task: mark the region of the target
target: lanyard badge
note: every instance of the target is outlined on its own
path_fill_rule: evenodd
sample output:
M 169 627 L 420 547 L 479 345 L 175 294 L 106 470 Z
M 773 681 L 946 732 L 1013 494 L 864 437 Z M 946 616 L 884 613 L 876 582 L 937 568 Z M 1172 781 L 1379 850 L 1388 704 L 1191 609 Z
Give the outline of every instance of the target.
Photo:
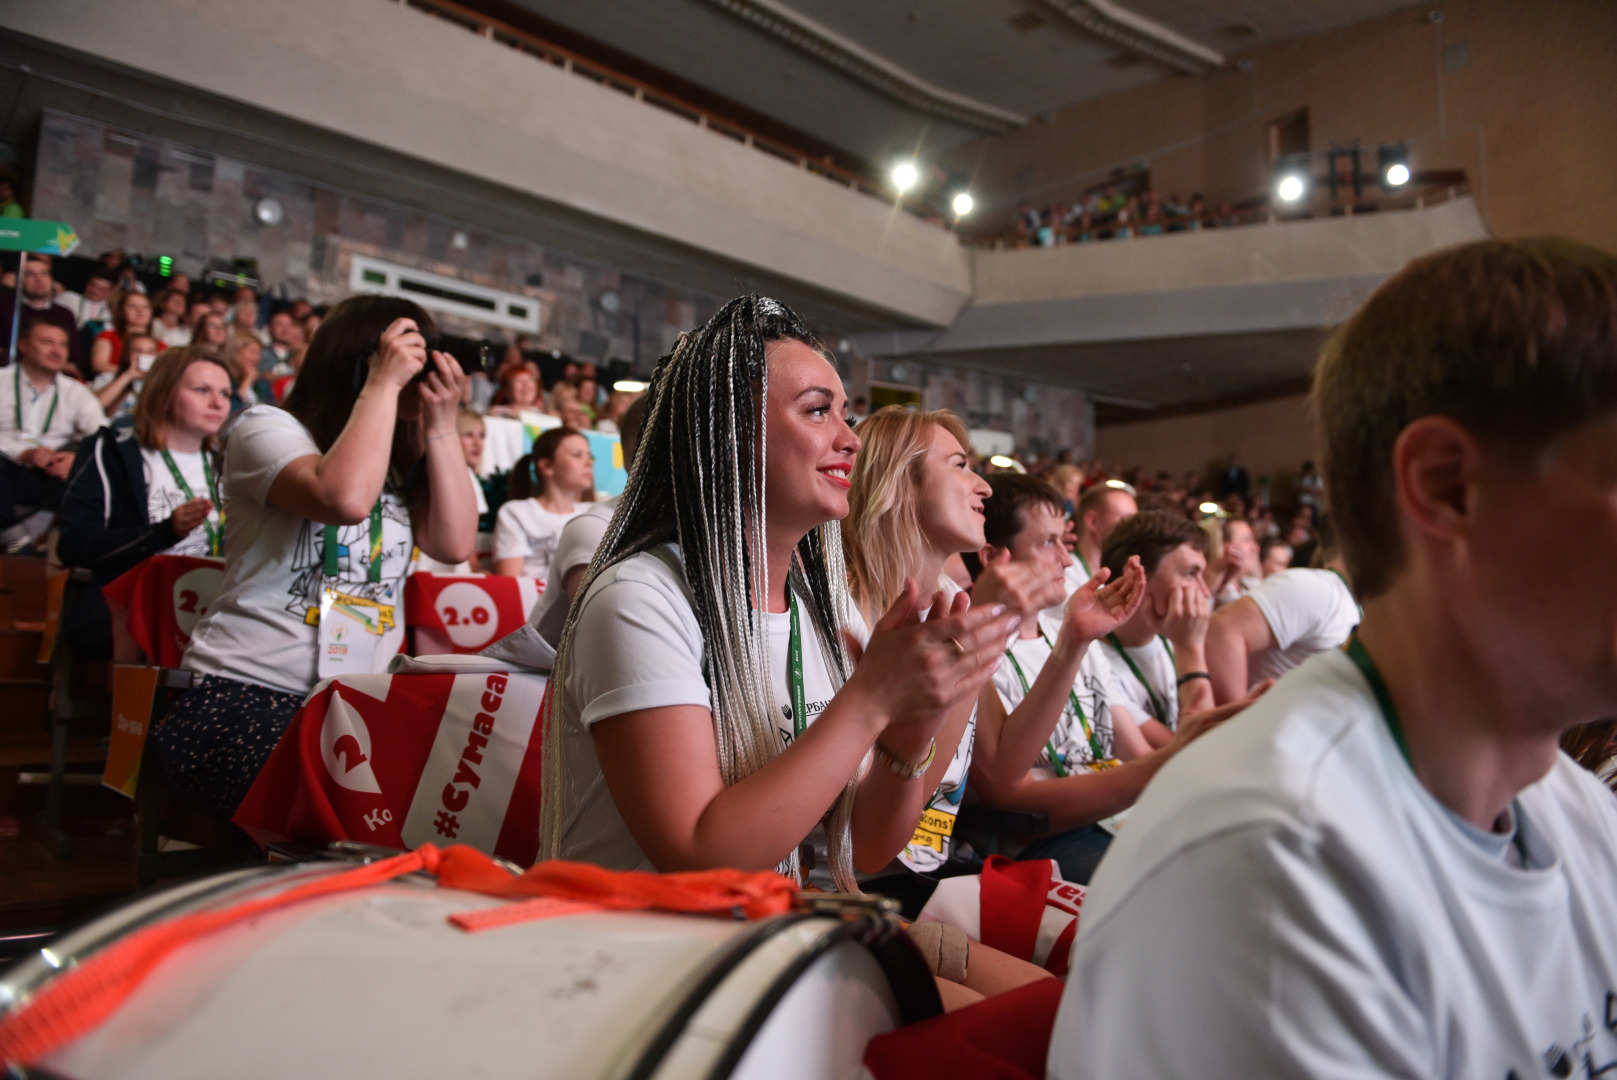
M 336 526 L 324 526 L 323 577 L 318 607 L 310 609 L 309 621 L 318 623 L 318 674 L 321 680 L 345 674 L 367 674 L 376 672 L 381 640 L 398 625 L 394 587 L 382 587 L 382 506 L 380 498 L 371 510 L 369 522 L 369 560 L 364 587 L 355 590 L 354 583 L 341 579 L 341 547 Z

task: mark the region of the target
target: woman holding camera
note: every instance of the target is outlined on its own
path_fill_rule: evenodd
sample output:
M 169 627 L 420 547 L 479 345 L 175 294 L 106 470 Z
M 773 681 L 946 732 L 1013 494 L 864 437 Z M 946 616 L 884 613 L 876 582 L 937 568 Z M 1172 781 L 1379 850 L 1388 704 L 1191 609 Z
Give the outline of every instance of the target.
M 359 295 L 335 306 L 309 346 L 301 376 L 282 408 L 256 406 L 243 414 L 228 436 L 221 488 L 226 522 L 224 578 L 218 599 L 195 628 L 182 666 L 198 677 L 153 732 L 151 747 L 160 775 L 175 793 L 216 816 L 230 818 L 309 690 L 323 677 L 381 671 L 403 642 L 402 592 L 414 547 L 442 562 L 459 563 L 474 553 L 477 514 L 454 419 L 466 378 L 452 356 L 426 349 L 434 324 L 423 310 L 409 300 Z

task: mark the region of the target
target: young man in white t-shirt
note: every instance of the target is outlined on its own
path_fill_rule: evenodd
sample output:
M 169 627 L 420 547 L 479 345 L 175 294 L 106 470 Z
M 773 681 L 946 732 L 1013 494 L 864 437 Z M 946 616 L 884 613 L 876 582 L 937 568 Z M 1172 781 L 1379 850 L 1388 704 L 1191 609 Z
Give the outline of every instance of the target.
M 1129 710 L 1153 747 L 1167 744 L 1181 716 L 1212 707 L 1213 701 L 1205 654 L 1205 639 L 1212 599 L 1204 578 L 1208 541 L 1205 531 L 1182 515 L 1155 511 L 1135 514 L 1109 532 L 1100 564 L 1115 575 L 1132 558 L 1139 558 L 1146 574 L 1146 599 L 1126 623 L 1105 639 L 1100 648 L 1112 667 L 1119 704 Z
M 1617 258 L 1565 241 L 1484 241 L 1419 259 L 1382 286 L 1327 344 L 1315 381 L 1332 515 L 1366 613 L 1349 647 L 1309 658 L 1258 704 L 1170 764 L 1140 802 L 1088 894 L 1050 1050 L 1048 1075 L 1059 1078 L 1442 1077 L 1595 1077 L 1617 1069 L 1617 799 L 1557 748 L 1565 729 L 1617 713 L 1617 298 Z
M 1207 645 L 1208 666 L 1215 698 L 1222 703 L 1244 695 L 1250 686 L 1267 678 L 1278 678 L 1315 654 L 1342 645 L 1359 621 L 1361 612 L 1350 588 L 1340 552 L 1328 548 L 1324 569 L 1297 568 L 1276 573 L 1258 583 L 1247 594 L 1217 610 L 1208 626 Z
M 1048 815 L 1050 834 L 1029 839 L 1016 857 L 1056 859 L 1066 881 L 1085 883 L 1112 840 L 1116 816 L 1129 809 L 1147 783 L 1170 757 L 1224 714 L 1201 714 L 1159 748 L 1153 748 L 1126 707 L 1116 704 L 1123 698 L 1110 663 L 1095 642 L 1135 614 L 1138 597 L 1104 626 L 1072 608 L 1096 602 L 1094 590 L 1086 587 L 1069 600 L 1062 623 L 1041 617 L 1018 631 L 992 679 L 999 701 L 982 703 L 969 782 L 985 804 L 996 808 Z M 1061 495 L 1045 482 L 1013 474 L 997 474 L 989 480 L 995 492 L 984 504 L 986 545 L 978 561 L 988 565 L 1003 559 L 1044 568 L 1053 579 L 1072 561 L 1061 541 L 1065 523 Z M 1046 718 L 1029 746 L 1026 742 L 1030 707 Z M 1099 627 L 1090 635 L 1077 631 L 1079 626 Z M 1133 570 L 1144 586 L 1143 570 Z

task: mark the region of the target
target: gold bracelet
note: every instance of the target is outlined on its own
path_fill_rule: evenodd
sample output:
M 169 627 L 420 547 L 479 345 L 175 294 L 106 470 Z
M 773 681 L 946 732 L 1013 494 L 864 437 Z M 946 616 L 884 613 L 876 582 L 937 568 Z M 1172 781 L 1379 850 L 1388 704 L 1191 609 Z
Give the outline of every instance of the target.
M 930 741 L 929 748 L 924 758 L 917 764 L 901 761 L 884 748 L 878 741 L 874 745 L 874 751 L 877 759 L 891 772 L 902 779 L 913 780 L 923 777 L 935 757 L 937 747 L 935 738 Z

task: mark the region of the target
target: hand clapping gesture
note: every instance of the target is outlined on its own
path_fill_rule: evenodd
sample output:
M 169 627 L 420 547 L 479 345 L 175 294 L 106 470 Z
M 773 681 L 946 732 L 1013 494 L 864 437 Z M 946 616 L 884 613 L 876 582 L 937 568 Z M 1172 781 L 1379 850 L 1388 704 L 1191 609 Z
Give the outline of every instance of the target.
M 1115 581 L 1110 581 L 1110 572 L 1103 567 L 1067 601 L 1063 616 L 1062 633 L 1084 643 L 1095 641 L 1114 631 L 1131 617 L 1145 597 L 1146 576 L 1139 558 L 1135 555 L 1127 561 L 1122 575 Z

